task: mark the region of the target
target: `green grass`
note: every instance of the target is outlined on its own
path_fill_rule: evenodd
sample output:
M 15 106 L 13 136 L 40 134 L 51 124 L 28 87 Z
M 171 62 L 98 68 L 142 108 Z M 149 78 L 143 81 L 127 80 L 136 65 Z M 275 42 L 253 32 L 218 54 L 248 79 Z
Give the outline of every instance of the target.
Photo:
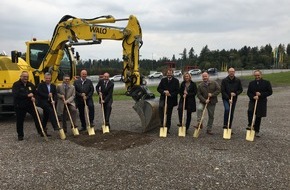
M 263 79 L 268 80 L 271 82 L 272 86 L 289 86 L 290 84 L 290 72 L 283 72 L 279 73 L 265 74 L 262 75 L 262 77 Z M 252 76 L 243 76 L 239 78 L 247 80 L 250 80 L 248 81 L 254 80 L 254 77 Z

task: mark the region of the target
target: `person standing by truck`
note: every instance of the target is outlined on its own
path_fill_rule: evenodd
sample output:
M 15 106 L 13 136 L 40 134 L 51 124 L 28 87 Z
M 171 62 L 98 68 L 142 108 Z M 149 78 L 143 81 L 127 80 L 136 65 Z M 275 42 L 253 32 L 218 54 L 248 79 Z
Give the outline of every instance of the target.
M 20 141 L 24 140 L 24 127 L 23 127 L 26 114 L 27 113 L 28 113 L 33 117 L 36 129 L 37 129 L 38 134 L 42 135 L 42 132 L 40 126 L 34 107 L 33 102 L 35 102 L 36 89 L 34 85 L 30 82 L 28 81 L 29 79 L 29 75 L 27 71 L 23 71 L 20 76 L 20 78 L 18 81 L 14 82 L 12 89 L 12 93 L 14 98 L 14 104 L 16 115 L 16 127 L 18 136 L 18 140 Z

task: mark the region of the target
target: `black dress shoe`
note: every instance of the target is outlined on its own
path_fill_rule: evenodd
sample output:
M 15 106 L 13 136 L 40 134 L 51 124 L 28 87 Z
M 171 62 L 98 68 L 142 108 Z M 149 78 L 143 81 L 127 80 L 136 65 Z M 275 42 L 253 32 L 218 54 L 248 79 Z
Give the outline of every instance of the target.
M 18 136 L 18 140 L 21 141 L 25 140 L 24 139 L 24 137 L 22 136 Z
M 82 127 L 79 131 L 87 131 L 85 130 L 87 129 Z

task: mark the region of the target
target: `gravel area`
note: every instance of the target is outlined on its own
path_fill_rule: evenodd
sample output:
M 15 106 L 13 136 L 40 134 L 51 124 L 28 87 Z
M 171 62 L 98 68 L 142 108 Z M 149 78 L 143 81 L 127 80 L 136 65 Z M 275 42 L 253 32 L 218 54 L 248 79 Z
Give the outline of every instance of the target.
M 214 135 L 206 135 L 204 128 L 198 139 L 192 137 L 194 128 L 190 128 L 189 133 L 185 138 L 178 137 L 177 120 L 177 110 L 174 109 L 171 133 L 167 138 L 159 138 L 159 130 L 142 133 L 141 125 L 137 115 L 132 108 L 134 101 L 114 101 L 111 121 L 112 129 L 111 134 L 103 135 L 100 130 L 101 126 L 100 106 L 96 104 L 96 125 L 98 129 L 95 137 L 83 132 L 78 137 L 74 137 L 69 130 L 66 140 L 60 140 L 57 132 L 53 132 L 50 125 L 49 131 L 52 135 L 47 142 L 37 135 L 32 119 L 28 116 L 25 123 L 25 134 L 24 141 L 18 142 L 15 127 L 15 116 L 10 118 L 0 117 L 0 161 L 0 189 L 29 190 L 35 189 L 39 190 L 68 189 L 200 189 L 290 189 L 290 132 L 289 120 L 290 102 L 289 98 L 290 88 L 285 88 L 275 88 L 274 93 L 268 100 L 268 117 L 262 119 L 261 133 L 263 135 L 252 142 L 245 141 L 247 121 L 246 115 L 248 99 L 245 95 L 240 96 L 237 104 L 233 127 L 234 134 L 230 140 L 222 139 L 223 106 L 220 98 L 216 107 L 215 120 L 213 129 Z M 193 113 L 192 124 L 196 124 L 196 113 Z

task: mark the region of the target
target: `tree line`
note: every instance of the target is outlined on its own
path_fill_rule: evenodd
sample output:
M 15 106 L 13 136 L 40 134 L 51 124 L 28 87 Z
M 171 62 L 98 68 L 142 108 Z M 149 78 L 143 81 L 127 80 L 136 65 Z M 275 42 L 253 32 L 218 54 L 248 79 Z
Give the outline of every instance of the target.
M 260 47 L 255 47 L 245 46 L 240 49 L 220 50 L 210 50 L 208 46 L 203 47 L 199 55 L 197 55 L 192 47 L 188 51 L 185 47 L 182 53 L 178 55 L 177 59 L 174 53 L 171 59 L 166 57 L 160 58 L 159 60 L 149 59 L 140 59 L 139 63 L 140 71 L 143 75 L 148 75 L 150 71 L 164 71 L 168 65 L 164 63 L 172 62 L 176 63 L 175 69 L 186 71 L 189 68 L 198 68 L 202 70 L 205 70 L 209 68 L 216 68 L 221 71 L 225 70 L 229 67 L 233 67 L 237 70 L 248 69 L 288 69 L 290 66 L 290 44 L 287 45 L 281 44 L 277 47 L 273 48 L 270 43 Z M 120 74 L 122 73 L 123 63 L 121 59 L 105 59 L 93 60 L 90 59 L 86 60 L 80 60 L 77 66 L 77 72 L 84 68 L 88 70 L 88 75 L 98 75 L 108 71 L 111 75 Z

